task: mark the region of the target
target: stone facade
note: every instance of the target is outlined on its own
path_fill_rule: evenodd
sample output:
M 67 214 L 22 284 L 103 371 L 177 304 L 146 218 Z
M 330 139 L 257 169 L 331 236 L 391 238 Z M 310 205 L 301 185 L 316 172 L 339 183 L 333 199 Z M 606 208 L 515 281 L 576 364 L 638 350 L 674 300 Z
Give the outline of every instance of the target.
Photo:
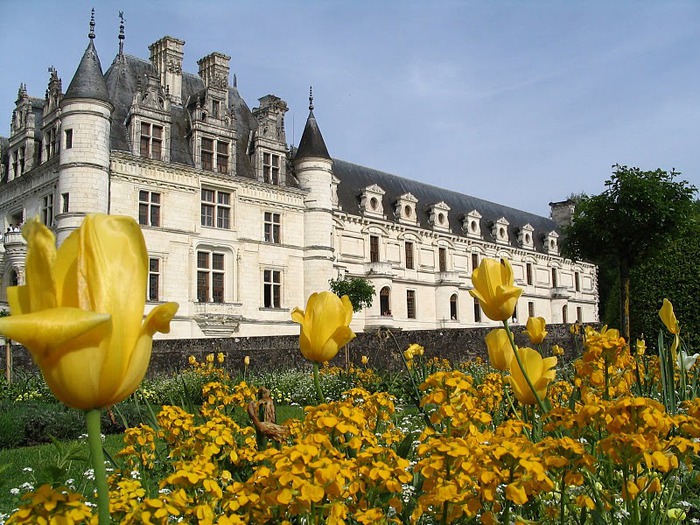
M 9 138 L 0 138 L 0 223 L 6 231 L 0 254 L 0 299 L 6 301 L 6 287 L 23 282 L 26 245 L 14 228 L 35 215 L 55 231 L 59 245 L 89 212 L 130 215 L 141 224 L 149 251 L 148 308 L 166 300 L 181 304 L 168 338 L 179 339 L 298 334 L 289 314 L 295 306 L 303 307 L 310 293 L 328 288 L 328 280 L 342 275 L 367 278 L 377 289 L 373 306 L 355 316 L 352 327 L 357 332 L 385 327 L 402 331 L 493 326 L 469 296 L 471 270 L 485 257 L 507 258 L 515 269 L 516 283 L 524 288 L 513 323 L 523 325 L 529 315 L 542 316 L 548 323 L 597 322 L 596 267 L 559 256 L 559 223 L 565 220 L 560 202 L 553 220 L 335 159 L 329 155 L 310 102 L 309 117 L 299 145 L 287 145 L 283 118 L 288 105 L 275 95 L 264 95 L 251 111 L 239 95 L 235 81 L 230 85 L 230 57 L 216 51 L 199 60 L 198 75 L 181 71 L 185 42 L 167 36 L 150 45 L 150 61 L 124 55 L 121 48 L 107 72 L 103 74 L 90 31 L 88 47 L 65 94 L 58 73 L 52 68 L 45 98 L 31 98 L 22 84 L 19 90 Z

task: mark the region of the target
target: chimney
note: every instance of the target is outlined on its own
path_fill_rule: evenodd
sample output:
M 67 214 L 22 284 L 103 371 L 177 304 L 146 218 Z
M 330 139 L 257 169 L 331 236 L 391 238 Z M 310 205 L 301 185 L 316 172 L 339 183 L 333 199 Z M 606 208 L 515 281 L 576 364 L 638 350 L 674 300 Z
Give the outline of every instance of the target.
M 161 86 L 166 92 L 171 102 L 180 105 L 182 104 L 182 77 L 183 49 L 185 42 L 169 36 L 165 36 L 153 44 L 148 47 L 151 53 L 150 60 L 160 79 Z
M 230 61 L 231 57 L 218 52 L 213 52 L 198 61 L 199 69 L 199 75 L 202 79 L 206 88 L 210 89 L 227 90 L 229 85 Z
M 569 199 L 559 202 L 549 202 L 550 210 L 550 216 L 560 229 L 561 228 L 571 225 L 575 209 L 576 203 L 573 199 Z

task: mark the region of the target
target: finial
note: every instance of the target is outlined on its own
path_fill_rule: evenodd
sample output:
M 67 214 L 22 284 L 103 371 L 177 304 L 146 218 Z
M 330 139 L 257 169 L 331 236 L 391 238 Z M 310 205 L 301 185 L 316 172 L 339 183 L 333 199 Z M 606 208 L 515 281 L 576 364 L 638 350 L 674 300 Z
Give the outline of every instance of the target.
M 233 79 L 233 87 L 237 88 L 237 76 L 234 72 Z
M 313 111 L 314 108 L 313 103 L 313 95 L 312 86 L 310 86 L 309 95 L 309 110 L 312 111 Z
M 119 37 L 118 35 L 119 43 L 119 56 L 123 55 L 123 49 L 125 36 L 124 31 L 124 24 L 125 20 L 123 15 L 123 11 L 119 11 L 120 24 L 119 31 Z
M 95 10 L 96 9 L 92 8 L 91 12 L 90 31 L 88 35 L 88 36 L 91 40 L 95 38 L 95 31 L 94 33 L 95 25 Z

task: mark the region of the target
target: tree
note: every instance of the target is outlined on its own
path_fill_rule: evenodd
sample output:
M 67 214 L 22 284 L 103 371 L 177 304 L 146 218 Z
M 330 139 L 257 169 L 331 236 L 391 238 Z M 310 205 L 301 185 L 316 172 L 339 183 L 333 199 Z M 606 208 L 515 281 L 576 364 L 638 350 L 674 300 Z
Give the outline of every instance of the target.
M 347 295 L 351 302 L 354 312 L 358 312 L 364 308 L 371 307 L 375 293 L 375 287 L 365 279 L 358 277 L 331 279 L 329 283 L 331 291 L 340 297 Z
M 643 171 L 635 167 L 615 165 L 612 177 L 605 182 L 606 190 L 599 195 L 582 198 L 577 205 L 571 225 L 564 228 L 563 252 L 565 256 L 574 259 L 585 259 L 606 268 L 616 267 L 619 278 L 620 313 L 620 331 L 629 342 L 630 336 L 629 299 L 631 270 L 661 249 L 669 237 L 676 235 L 691 215 L 694 195 L 697 189 L 686 181 L 674 182 L 675 177 L 680 174 L 674 170 L 667 172 L 663 170 Z

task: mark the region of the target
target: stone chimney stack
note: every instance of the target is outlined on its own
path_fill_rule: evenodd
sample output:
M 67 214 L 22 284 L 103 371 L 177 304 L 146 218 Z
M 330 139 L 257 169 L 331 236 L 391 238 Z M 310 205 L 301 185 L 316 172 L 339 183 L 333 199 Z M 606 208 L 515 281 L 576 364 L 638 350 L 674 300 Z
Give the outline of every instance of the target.
M 170 100 L 173 104 L 182 105 L 182 78 L 183 50 L 185 42 L 169 36 L 165 36 L 148 47 L 151 53 L 150 60 L 160 79 L 161 86 L 168 94 Z
M 558 202 L 549 202 L 550 210 L 550 216 L 560 229 L 561 228 L 571 225 L 575 210 L 576 202 L 568 198 L 567 200 Z
M 198 61 L 199 69 L 199 75 L 203 80 L 205 87 L 212 89 L 227 90 L 229 84 L 230 62 L 231 57 L 218 52 L 213 52 Z

